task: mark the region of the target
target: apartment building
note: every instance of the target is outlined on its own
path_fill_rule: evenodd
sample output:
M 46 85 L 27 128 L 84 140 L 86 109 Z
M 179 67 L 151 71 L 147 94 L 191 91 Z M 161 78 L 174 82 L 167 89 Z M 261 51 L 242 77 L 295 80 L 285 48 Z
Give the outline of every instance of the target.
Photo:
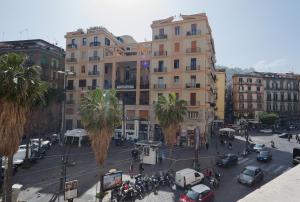
M 67 42 L 66 59 L 66 68 L 75 73 L 67 82 L 67 96 L 66 123 L 67 129 L 81 127 L 80 117 L 77 110 L 81 99 L 87 91 L 95 88 L 108 89 L 112 88 L 116 89 L 118 98 L 122 101 L 126 119 L 117 132 L 129 139 L 161 139 L 161 130 L 157 123 L 154 112 L 154 105 L 159 96 L 166 95 L 171 92 L 175 92 L 178 98 L 188 101 L 188 114 L 178 133 L 178 140 L 192 146 L 194 141 L 193 130 L 198 126 L 203 128 L 213 120 L 215 100 L 215 54 L 213 41 L 206 14 L 197 14 L 195 15 L 181 15 L 180 19 L 168 18 L 152 22 L 152 41 L 140 43 L 135 41 L 131 36 L 115 36 L 103 27 L 93 27 L 85 31 L 81 29 L 73 32 L 68 32 L 65 37 Z
M 278 114 L 282 121 L 285 119 L 294 120 L 292 119 L 299 120 L 299 76 L 291 73 L 282 74 L 276 73 L 252 72 L 252 73 L 240 75 L 240 74 L 233 76 L 233 80 L 234 88 L 233 86 L 234 107 L 235 117 L 238 118 L 245 116 L 250 118 L 254 118 L 258 119 L 257 112 L 264 111 L 270 112 L 274 112 Z
M 248 74 L 237 74 L 233 75 L 232 79 L 233 85 L 232 89 L 233 95 L 233 102 L 234 118 L 242 118 L 253 119 L 258 118 L 258 114 L 264 110 L 264 91 L 263 78 L 261 74 L 256 72 L 253 72 Z
M 226 74 L 225 69 L 217 69 L 216 72 L 216 89 L 217 95 L 215 113 L 215 118 L 224 121 L 225 117 L 225 113 L 226 99 L 227 98 L 226 93 L 227 90 L 226 85 L 227 87 Z

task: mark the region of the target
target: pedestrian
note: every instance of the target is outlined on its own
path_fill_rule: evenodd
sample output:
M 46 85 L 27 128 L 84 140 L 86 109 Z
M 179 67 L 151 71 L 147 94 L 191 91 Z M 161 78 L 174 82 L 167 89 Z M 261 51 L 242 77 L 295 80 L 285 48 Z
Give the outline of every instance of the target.
M 228 149 L 231 150 L 232 148 L 232 143 L 230 141 L 228 144 Z
M 129 173 L 131 178 L 133 178 L 133 172 L 134 166 L 133 168 L 133 163 L 131 163 Z
M 288 134 L 288 140 L 289 142 L 291 138 L 291 134 Z
M 141 161 L 139 165 L 139 171 L 141 175 L 143 171 L 144 171 L 143 164 Z
M 208 141 L 205 145 L 207 150 L 209 149 L 209 144 Z

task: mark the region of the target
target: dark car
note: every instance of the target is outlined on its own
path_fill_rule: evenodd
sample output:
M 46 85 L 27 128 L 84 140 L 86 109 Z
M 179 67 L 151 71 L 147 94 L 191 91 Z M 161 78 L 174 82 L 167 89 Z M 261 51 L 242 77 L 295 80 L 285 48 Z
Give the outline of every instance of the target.
M 289 138 L 290 135 L 290 138 L 292 138 L 292 134 L 290 133 L 282 133 L 278 135 L 278 137 L 283 138 Z
M 264 176 L 262 171 L 259 167 L 253 166 L 247 166 L 240 174 L 238 177 L 238 182 L 242 184 L 245 184 L 249 186 L 253 186 L 256 183 L 263 180 L 263 176 Z
M 272 160 L 272 154 L 271 152 L 266 150 L 264 150 L 260 151 L 260 152 L 257 156 L 257 160 L 259 161 L 263 161 L 265 162 L 271 160 Z
M 236 165 L 238 162 L 238 156 L 234 154 L 227 154 L 223 156 L 217 161 L 216 165 L 217 163 L 217 166 L 224 167 L 228 167 L 234 165 Z

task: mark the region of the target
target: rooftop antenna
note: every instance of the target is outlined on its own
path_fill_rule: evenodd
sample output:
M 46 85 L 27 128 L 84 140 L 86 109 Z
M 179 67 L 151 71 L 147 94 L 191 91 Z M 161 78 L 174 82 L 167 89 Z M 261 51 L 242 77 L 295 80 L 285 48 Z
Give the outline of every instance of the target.
M 24 29 L 19 32 L 20 36 L 20 40 L 22 40 L 22 36 L 23 32 L 27 32 L 27 39 L 28 37 L 28 29 L 26 28 Z

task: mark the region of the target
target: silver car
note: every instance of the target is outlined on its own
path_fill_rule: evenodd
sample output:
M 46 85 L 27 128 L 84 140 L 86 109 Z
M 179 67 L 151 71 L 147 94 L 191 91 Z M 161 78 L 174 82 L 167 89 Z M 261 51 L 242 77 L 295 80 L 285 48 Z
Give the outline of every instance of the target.
M 261 168 L 260 168 L 256 166 L 247 166 L 247 167 L 243 169 L 243 170 L 238 177 L 238 181 L 239 183 L 249 185 L 247 186 L 252 186 L 256 183 L 263 180 L 263 176 L 264 176 L 262 171 Z

